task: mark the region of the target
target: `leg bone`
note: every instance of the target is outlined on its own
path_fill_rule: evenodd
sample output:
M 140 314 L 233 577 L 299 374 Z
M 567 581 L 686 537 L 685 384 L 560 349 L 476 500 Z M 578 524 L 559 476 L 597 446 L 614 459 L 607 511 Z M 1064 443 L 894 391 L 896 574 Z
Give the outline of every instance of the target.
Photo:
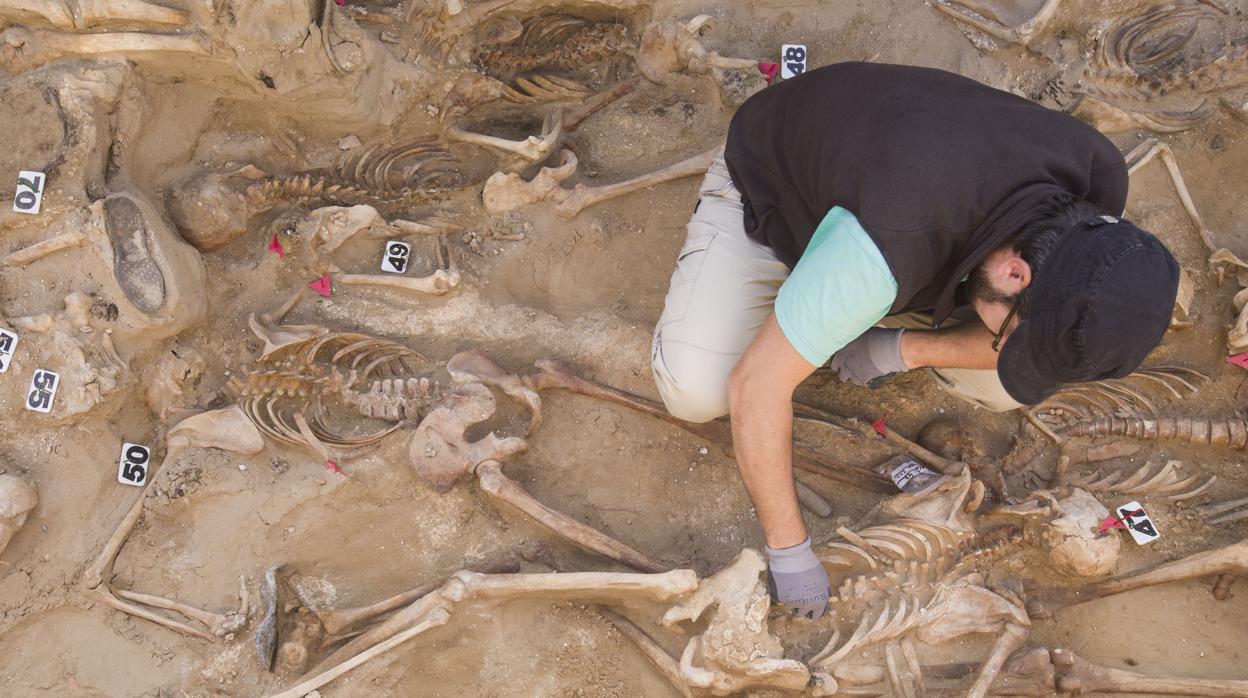
M 505 139 L 467 131 L 454 127 L 449 127 L 446 132 L 448 140 L 498 149 L 517 156 L 521 164 L 534 164 L 545 160 L 561 140 L 563 128 L 562 111 L 556 111 L 545 118 L 541 135 L 529 137 L 521 141 L 512 141 Z
M 1202 241 L 1211 253 L 1215 253 L 1219 250 L 1212 233 L 1203 223 L 1183 179 L 1172 151 L 1168 145 L 1155 139 L 1148 139 L 1128 153 L 1124 158 L 1128 164 L 1128 173 L 1133 173 L 1155 157 L 1159 156 L 1171 179 L 1182 204 L 1198 231 Z
M 437 625 L 444 623 L 457 603 L 469 600 L 544 599 L 587 601 L 618 604 L 630 600 L 668 601 L 694 591 L 697 587 L 697 575 L 691 570 L 674 570 L 660 574 L 608 573 L 600 572 L 490 575 L 464 571 L 454 574 L 437 590 L 418 600 L 333 653 L 309 672 L 310 678 L 288 691 L 272 697 L 301 696 L 335 678 L 351 668 L 415 635 L 412 631 L 440 614 L 444 617 Z
M 1248 681 L 1152 677 L 1134 672 L 1100 666 L 1084 660 L 1069 650 L 1057 649 L 1052 651 L 1052 661 L 1058 669 L 1057 689 L 1062 693 L 1082 694 L 1087 693 L 1119 693 L 1239 698 L 1248 697 Z
M 681 428 L 691 433 L 721 446 L 731 455 L 731 431 L 727 421 L 722 419 L 704 423 L 686 422 L 671 415 L 660 404 L 611 387 L 582 379 L 555 362 L 543 359 L 537 362 L 538 372 L 525 377 L 525 383 L 536 390 L 560 389 L 624 406 Z M 822 453 L 796 443 L 794 447 L 794 466 L 839 482 L 872 491 L 894 493 L 896 489 L 891 480 L 869 469 L 838 462 Z M 807 409 L 798 405 L 797 410 Z
M 681 674 L 679 664 L 642 629 L 623 616 L 609 609 L 603 608 L 598 611 L 622 634 L 631 640 L 653 665 L 669 682 L 676 691 L 684 698 L 693 698 L 693 694 Z
M 54 237 L 18 250 L 0 260 L 0 266 L 22 266 L 59 251 L 80 246 L 85 242 L 85 235 L 80 232 L 71 232 Z
M 101 24 L 118 23 L 129 25 L 184 25 L 187 21 L 186 13 L 139 0 L 74 0 L 70 2 L 59 0 L 0 0 L 0 16 L 10 9 L 37 15 L 59 29 L 81 29 Z
M 0 33 L 0 59 L 12 60 L 17 65 L 27 67 L 37 67 L 57 58 L 68 55 L 83 56 L 114 54 L 179 53 L 208 55 L 210 51 L 201 37 L 197 35 L 160 34 L 136 32 L 112 32 L 92 34 L 78 34 L 13 26 Z
M 514 481 L 504 475 L 498 461 L 486 461 L 478 466 L 476 472 L 482 490 L 492 499 L 506 503 L 527 514 L 548 529 L 579 546 L 644 572 L 661 572 L 667 567 L 593 528 L 550 508 L 536 500 Z
M 1006 27 L 988 8 L 962 0 L 936 0 L 935 5 L 936 9 L 958 21 L 962 22 L 1001 40 L 1026 46 L 1040 34 L 1052 20 L 1058 10 L 1061 0 L 1047 0 L 1032 18 L 1014 27 Z M 987 21 L 978 17 L 984 17 Z
M 652 173 L 614 184 L 596 187 L 587 187 L 582 184 L 578 185 L 557 204 L 555 213 L 565 218 L 573 218 L 586 208 L 610 199 L 641 190 L 666 182 L 702 174 L 709 168 L 711 162 L 718 149 L 714 149 L 692 157 L 668 167 Z

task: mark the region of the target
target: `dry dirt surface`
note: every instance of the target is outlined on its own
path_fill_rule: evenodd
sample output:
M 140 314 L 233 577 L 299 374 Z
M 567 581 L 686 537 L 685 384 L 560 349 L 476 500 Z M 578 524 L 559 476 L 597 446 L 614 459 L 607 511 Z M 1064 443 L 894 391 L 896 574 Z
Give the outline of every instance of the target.
M 450 617 L 374 658 L 295 694 L 331 696 L 655 696 L 751 694 L 916 695 L 910 684 L 885 674 L 925 675 L 927 695 L 965 695 L 995 645 L 1014 655 L 990 691 L 1095 691 L 1098 684 L 1030 679 L 1022 658 L 1061 647 L 1105 668 L 1179 680 L 1153 690 L 1248 696 L 1248 591 L 1230 584 L 1248 559 L 1211 573 L 1068 606 L 1057 601 L 1095 581 L 1078 574 L 1119 575 L 1246 540 L 1248 520 L 1221 521 L 1199 506 L 1248 497 L 1243 438 L 1248 373 L 1233 364 L 1239 268 L 1220 274 L 1206 261 L 1216 248 L 1247 257 L 1248 31 L 1242 0 L 1018 0 L 968 8 L 920 1 L 446 0 L 0 0 L 0 327 L 18 340 L 0 360 L 0 696 L 257 696 L 278 694 L 373 643 L 350 640 L 394 608 L 335 634 L 316 613 L 367 605 L 477 565 L 527 573 L 694 571 L 702 579 L 738 559 L 749 612 L 737 635 L 697 616 L 679 632 L 658 620 L 681 596 L 533 593 L 446 603 Z M 1181 366 L 1197 393 L 1148 380 L 1031 415 L 1065 442 L 1070 469 L 1057 478 L 1060 448 L 1020 413 L 990 414 L 947 396 L 919 371 L 867 391 L 820 370 L 799 391 L 800 402 L 914 439 L 934 419 L 924 444 L 973 466 L 938 503 L 946 543 L 901 554 L 865 533 L 871 525 L 936 516 L 896 497 L 871 470 L 899 453 L 871 433 L 803 421 L 797 437 L 836 468 L 797 477 L 831 504 L 831 515 L 806 517 L 836 586 L 855 575 L 825 622 L 793 621 L 764 603 L 742 548 L 762 549 L 760 530 L 734 462 L 723 445 L 609 401 L 563 390 L 540 391 L 540 427 L 529 383 L 457 375 L 446 362 L 475 349 L 518 377 L 550 358 L 580 376 L 653 400 L 649 342 L 697 194 L 704 154 L 721 145 L 735 107 L 766 83 L 756 64 L 779 62 L 782 44 L 804 44 L 809 68 L 856 59 L 946 68 L 1091 120 L 1128 153 L 1154 139 L 1168 146 L 1200 219 L 1190 217 L 1160 156 L 1133 174 L 1127 214 L 1166 241 L 1189 275 L 1192 299 L 1147 366 Z M 1227 439 L 1069 439 L 1070 423 L 1098 417 L 1221 424 Z M 498 497 L 493 462 L 537 502 L 613 539 L 615 559 L 575 544 Z M 1162 536 L 1139 546 L 1122 530 L 1109 553 L 1086 517 L 1137 500 Z M 996 614 L 944 635 L 919 626 L 959 589 L 981 590 Z M 1168 463 L 1195 496 L 1088 484 L 1117 470 L 1160 469 Z M 847 645 L 861 620 L 896 611 L 903 598 L 918 615 L 822 664 L 820 648 Z M 668 658 L 651 660 L 603 605 L 630 617 Z M 770 656 L 761 680 L 701 684 L 682 656 L 718 677 L 739 678 Z M 835 567 L 836 545 L 866 549 L 871 571 Z M 394 240 L 410 246 L 399 273 L 382 271 Z M 712 650 L 758 640 L 736 666 Z M 42 178 L 38 213 L 19 171 Z M 633 188 L 597 189 L 678 166 Z M 1092 490 L 1096 498 L 1073 505 L 1071 486 Z M 1095 461 L 1087 453 L 1105 445 L 1115 459 Z M 1217 690 L 1187 679 L 1234 680 Z M 307 287 L 328 273 L 327 295 Z

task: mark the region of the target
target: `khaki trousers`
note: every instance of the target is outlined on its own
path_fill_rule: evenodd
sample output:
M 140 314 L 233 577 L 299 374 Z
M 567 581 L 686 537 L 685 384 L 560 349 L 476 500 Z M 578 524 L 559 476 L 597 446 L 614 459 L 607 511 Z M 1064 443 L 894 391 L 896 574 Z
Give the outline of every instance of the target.
M 721 152 L 713 161 L 699 190 L 699 202 L 688 225 L 686 241 L 678 256 L 662 314 L 657 324 L 652 345 L 652 367 L 660 394 L 670 414 L 691 422 L 704 422 L 728 414 L 727 381 L 729 374 L 772 310 L 779 289 L 790 271 L 769 248 L 748 238 L 744 232 L 741 198 L 730 178 Z M 995 370 L 933 369 L 928 371 L 939 386 L 956 396 L 993 411 L 1007 411 L 1020 406 L 1004 390 Z M 911 313 L 884 318 L 880 327 L 930 328 L 930 318 Z

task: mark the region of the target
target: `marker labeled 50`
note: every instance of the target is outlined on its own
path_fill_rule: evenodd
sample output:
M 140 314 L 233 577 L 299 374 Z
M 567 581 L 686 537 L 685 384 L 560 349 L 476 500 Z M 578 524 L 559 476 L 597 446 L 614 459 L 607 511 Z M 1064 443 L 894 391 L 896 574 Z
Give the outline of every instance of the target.
M 119 483 L 134 486 L 143 486 L 146 482 L 150 459 L 150 451 L 147 447 L 137 444 L 123 442 L 121 455 L 119 461 L 118 474 L 117 478 Z

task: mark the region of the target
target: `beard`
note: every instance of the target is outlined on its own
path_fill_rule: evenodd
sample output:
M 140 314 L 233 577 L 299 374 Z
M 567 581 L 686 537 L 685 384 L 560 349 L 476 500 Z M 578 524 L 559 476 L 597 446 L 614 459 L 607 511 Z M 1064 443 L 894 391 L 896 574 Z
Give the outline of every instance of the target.
M 983 263 L 974 268 L 966 282 L 966 291 L 970 300 L 988 304 L 998 303 L 1009 306 L 1015 304 L 1019 299 L 1022 293 L 1008 294 L 993 286 L 983 265 Z

